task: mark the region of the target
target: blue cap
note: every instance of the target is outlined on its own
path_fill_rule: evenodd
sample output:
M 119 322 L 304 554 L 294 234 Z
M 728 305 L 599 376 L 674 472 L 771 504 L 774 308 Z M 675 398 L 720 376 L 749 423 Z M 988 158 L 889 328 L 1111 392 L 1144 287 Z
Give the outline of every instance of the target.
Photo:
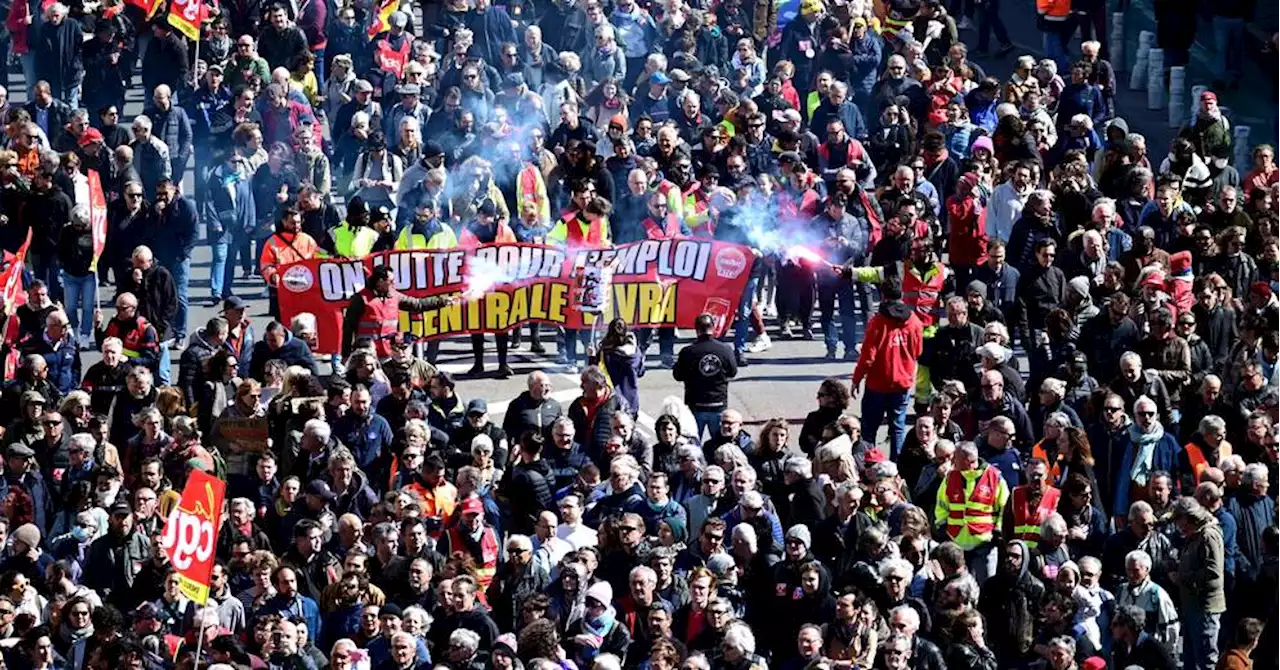
M 651 75 L 649 80 L 651 84 L 667 85 L 671 83 L 671 79 L 665 72 L 659 71 Z

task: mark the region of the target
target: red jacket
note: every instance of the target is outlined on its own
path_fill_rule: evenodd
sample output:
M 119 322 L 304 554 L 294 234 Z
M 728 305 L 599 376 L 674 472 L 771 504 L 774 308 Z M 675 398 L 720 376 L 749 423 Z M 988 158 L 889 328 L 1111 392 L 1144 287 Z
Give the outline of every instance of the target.
M 966 266 L 975 267 L 986 262 L 988 238 L 985 231 L 984 210 L 979 204 L 976 197 L 972 195 L 965 197 L 953 195 L 946 202 L 948 220 L 951 227 L 948 248 L 952 266 Z
M 915 310 L 899 301 L 886 301 L 872 318 L 867 328 L 858 362 L 853 374 L 853 386 L 858 386 L 865 378 L 867 390 L 882 393 L 894 393 L 906 391 L 914 387 L 918 360 L 922 353 L 923 345 L 923 324 Z

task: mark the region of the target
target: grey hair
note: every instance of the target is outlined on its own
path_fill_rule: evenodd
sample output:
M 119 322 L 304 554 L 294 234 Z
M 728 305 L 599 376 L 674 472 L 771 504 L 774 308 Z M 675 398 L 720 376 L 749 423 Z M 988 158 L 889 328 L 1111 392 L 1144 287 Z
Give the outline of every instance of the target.
M 303 425 L 303 436 L 308 435 L 316 439 L 327 443 L 332 435 L 332 428 L 327 422 L 321 419 L 310 419 Z
M 1215 520 L 1213 514 L 1206 509 L 1193 496 L 1183 496 L 1174 501 L 1172 508 L 1172 516 L 1174 520 L 1188 520 L 1198 527 L 1202 527 Z
M 746 523 L 738 523 L 734 528 L 732 532 L 732 541 L 741 541 L 747 544 L 754 549 L 758 547 L 758 535 L 754 527 Z
M 469 650 L 472 654 L 478 651 L 481 639 L 478 633 L 464 628 L 458 628 L 451 632 L 449 638 L 449 645 Z
M 512 534 L 507 538 L 506 545 L 509 548 L 513 546 L 529 550 L 532 550 L 532 542 L 529 536 L 520 534 Z
M 1091 556 L 1083 556 L 1078 562 L 1080 569 L 1085 570 L 1087 566 L 1091 566 L 1098 569 L 1094 572 L 1101 570 L 1101 562 L 1098 558 Z
M 751 509 L 763 509 L 764 501 L 762 494 L 757 491 L 751 490 L 753 491 L 748 491 L 742 496 L 741 503 L 743 507 Z
M 888 479 L 892 479 L 899 476 L 899 470 L 897 464 L 891 461 L 883 461 L 873 465 L 870 472 L 870 478 L 873 482 Z
M 689 459 L 696 463 L 699 470 L 702 470 L 706 468 L 703 451 L 700 447 L 689 444 L 682 444 L 677 450 L 677 455 L 679 459 Z
M 1125 565 L 1139 565 L 1148 570 L 1152 567 L 1153 561 L 1152 557 L 1144 550 L 1138 549 L 1129 552 L 1125 557 Z
M 1071 422 L 1070 418 L 1066 413 L 1055 411 L 1048 415 L 1045 422 L 1046 425 L 1051 424 L 1064 428 L 1071 426 Z
M 1158 408 L 1157 404 L 1151 397 L 1144 395 L 1138 398 L 1134 403 L 1134 410 L 1136 415 L 1139 407 L 1148 406 L 1154 409 Z
M 956 451 L 964 454 L 968 457 L 974 459 L 978 458 L 978 448 L 975 442 L 971 441 L 961 441 L 956 446 Z
M 633 580 L 639 577 L 643 578 L 646 584 L 652 585 L 656 585 L 657 581 L 657 575 L 655 571 L 648 566 L 642 565 L 634 568 L 630 571 L 629 577 Z
M 1121 356 L 1118 363 L 1122 366 L 1127 362 L 1136 362 L 1141 368 L 1142 362 L 1141 358 L 1138 353 L 1131 351 L 1126 351 Z
M 889 558 L 882 561 L 879 565 L 879 574 L 883 580 L 893 574 L 901 574 L 908 578 L 911 576 L 914 570 L 910 562 L 900 558 Z
M 87 433 L 76 433 L 70 437 L 68 446 L 71 448 L 78 448 L 89 454 L 93 454 L 96 448 L 96 441 L 93 436 Z
M 1222 417 L 1210 414 L 1204 417 L 1199 423 L 1197 430 L 1203 435 L 1210 434 L 1224 436 L 1226 429 L 1226 422 Z
M 1140 633 L 1145 630 L 1146 620 L 1146 612 L 1142 607 L 1130 604 L 1121 606 L 1116 608 L 1113 616 L 1112 623 L 1128 627 L 1131 630 Z
M 912 607 L 908 605 L 901 605 L 894 608 L 890 611 L 890 622 L 895 617 L 902 617 L 914 623 L 913 629 L 919 630 L 921 622 L 919 613 Z
M 1154 511 L 1151 505 L 1145 501 L 1136 501 L 1131 504 L 1127 517 L 1130 523 L 1147 514 L 1154 514 Z
M 492 438 L 485 434 L 478 434 L 472 440 L 470 444 L 470 453 L 474 456 L 483 453 L 493 454 L 495 450 L 495 447 Z
M 722 643 L 727 647 L 734 648 L 745 655 L 753 655 L 756 650 L 756 640 L 754 634 L 751 629 L 747 624 L 740 621 L 736 621 L 728 625 Z
M 1051 537 L 1060 538 L 1065 537 L 1068 531 L 1068 527 L 1066 521 L 1060 514 L 1054 513 L 1044 520 L 1040 528 L 1041 536 L 1046 539 Z
M 812 463 L 807 457 L 800 455 L 796 455 L 787 458 L 784 462 L 784 472 L 790 474 L 795 475 L 803 479 L 808 479 L 812 477 Z
M 1113 220 L 1117 213 L 1116 200 L 1104 197 L 1095 201 L 1091 213 L 1095 215 L 1101 211 L 1107 214 L 1108 220 Z
M 1261 463 L 1251 463 L 1245 466 L 1241 482 L 1246 485 L 1252 485 L 1255 481 L 1266 480 L 1270 477 L 1265 465 Z

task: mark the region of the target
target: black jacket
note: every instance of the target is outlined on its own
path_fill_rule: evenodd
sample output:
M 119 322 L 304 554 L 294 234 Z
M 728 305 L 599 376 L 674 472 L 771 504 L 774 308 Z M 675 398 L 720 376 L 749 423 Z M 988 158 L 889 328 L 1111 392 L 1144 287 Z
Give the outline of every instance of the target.
M 1208 347 L 1213 361 L 1211 370 L 1223 370 L 1230 355 L 1232 345 L 1237 339 L 1237 321 L 1235 312 L 1220 304 L 1210 311 L 1198 303 L 1191 309 L 1197 318 L 1196 331 Z
M 604 447 L 612 433 L 611 422 L 613 416 L 618 413 L 630 413 L 630 409 L 624 399 L 616 393 L 612 394 L 595 413 L 593 423 L 588 424 L 588 415 L 581 398 L 574 401 L 569 408 L 568 415 L 575 425 L 576 434 L 585 454 L 604 470 L 607 464 L 603 457 Z
M 727 397 L 729 380 L 736 376 L 738 369 L 731 346 L 711 338 L 700 338 L 679 351 L 673 371 L 674 380 L 685 383 L 685 403 L 693 412 L 719 412 L 727 408 Z
M 63 227 L 60 233 L 57 246 L 57 255 L 60 268 L 68 274 L 74 277 L 84 277 L 90 274 L 90 266 L 93 260 L 93 243 L 91 227 L 87 227 L 78 230 L 75 226 L 69 225 Z
M 312 353 L 308 345 L 300 339 L 290 336 L 279 349 L 271 350 L 266 341 L 262 340 L 254 344 L 251 358 L 250 377 L 257 379 L 263 379 L 266 363 L 271 360 L 278 359 L 283 361 L 287 366 L 298 365 L 309 369 L 313 375 L 318 375 L 318 369 Z
M 54 184 L 49 191 L 41 192 L 32 191 L 23 203 L 22 214 L 24 222 L 34 229 L 30 248 L 31 253 L 45 256 L 55 253 L 62 228 L 69 223 L 73 206 L 72 199 Z
M 518 463 L 511 468 L 510 480 L 507 490 L 507 496 L 512 514 L 510 532 L 532 535 L 539 515 L 542 511 L 554 509 L 554 502 L 552 485 L 555 477 L 551 464 L 541 459 L 530 463 Z
M 1067 281 L 1062 269 L 1052 266 L 1045 268 L 1036 264 L 1022 271 L 1017 288 L 1017 298 L 1020 322 L 1034 328 L 1041 328 L 1046 322 L 1048 313 L 1064 304 Z
M 513 440 L 518 440 L 525 431 L 531 429 L 538 430 L 549 439 L 552 425 L 557 418 L 563 415 L 564 411 L 560 403 L 549 397 L 545 398 L 540 402 L 534 400 L 527 390 L 511 402 L 504 417 L 502 427 L 505 433 Z
M 151 39 L 143 57 L 140 72 L 142 73 L 144 90 L 154 91 L 155 87 L 161 84 L 169 85 L 172 90 L 177 91 L 183 90 L 189 67 L 188 46 L 186 40 L 175 31 L 171 31 L 166 37 Z
M 270 26 L 263 28 L 258 42 L 259 46 L 258 50 L 259 56 L 267 61 L 269 68 L 273 69 L 281 67 L 291 68 L 295 58 L 310 51 L 304 32 L 295 26 L 288 26 L 282 31 Z
M 173 336 L 172 326 L 176 317 L 178 305 L 175 283 L 168 269 L 158 264 L 143 272 L 141 282 L 135 282 L 132 273 L 127 273 L 118 279 L 117 296 L 126 292 L 132 293 L 138 298 L 138 314 L 145 318 L 155 327 L 158 338 L 162 343 Z

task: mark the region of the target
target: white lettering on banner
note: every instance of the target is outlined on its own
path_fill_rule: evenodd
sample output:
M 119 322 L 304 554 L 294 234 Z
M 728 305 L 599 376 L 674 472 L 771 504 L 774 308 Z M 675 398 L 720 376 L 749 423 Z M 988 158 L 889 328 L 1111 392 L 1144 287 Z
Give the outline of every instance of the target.
M 580 251 L 574 262 L 581 267 L 615 263 L 614 278 L 630 276 L 647 276 L 652 272 L 661 277 L 684 279 L 705 280 L 713 245 L 710 241 L 690 239 L 646 240 L 611 249 Z
M 561 276 L 565 256 L 560 250 L 542 247 L 509 245 L 483 246 L 475 250 L 474 257 L 484 261 L 499 269 L 508 282 L 537 278 L 553 279 Z
M 348 262 L 325 262 L 320 264 L 318 271 L 322 295 L 326 301 L 334 302 L 348 300 L 362 289 L 365 284 L 363 265 L 359 260 Z
M 176 505 L 168 517 L 161 540 L 162 546 L 171 558 L 172 565 L 180 571 L 189 568 L 196 560 L 203 562 L 208 561 L 214 552 L 215 532 L 212 523 L 195 515 L 182 511 Z

